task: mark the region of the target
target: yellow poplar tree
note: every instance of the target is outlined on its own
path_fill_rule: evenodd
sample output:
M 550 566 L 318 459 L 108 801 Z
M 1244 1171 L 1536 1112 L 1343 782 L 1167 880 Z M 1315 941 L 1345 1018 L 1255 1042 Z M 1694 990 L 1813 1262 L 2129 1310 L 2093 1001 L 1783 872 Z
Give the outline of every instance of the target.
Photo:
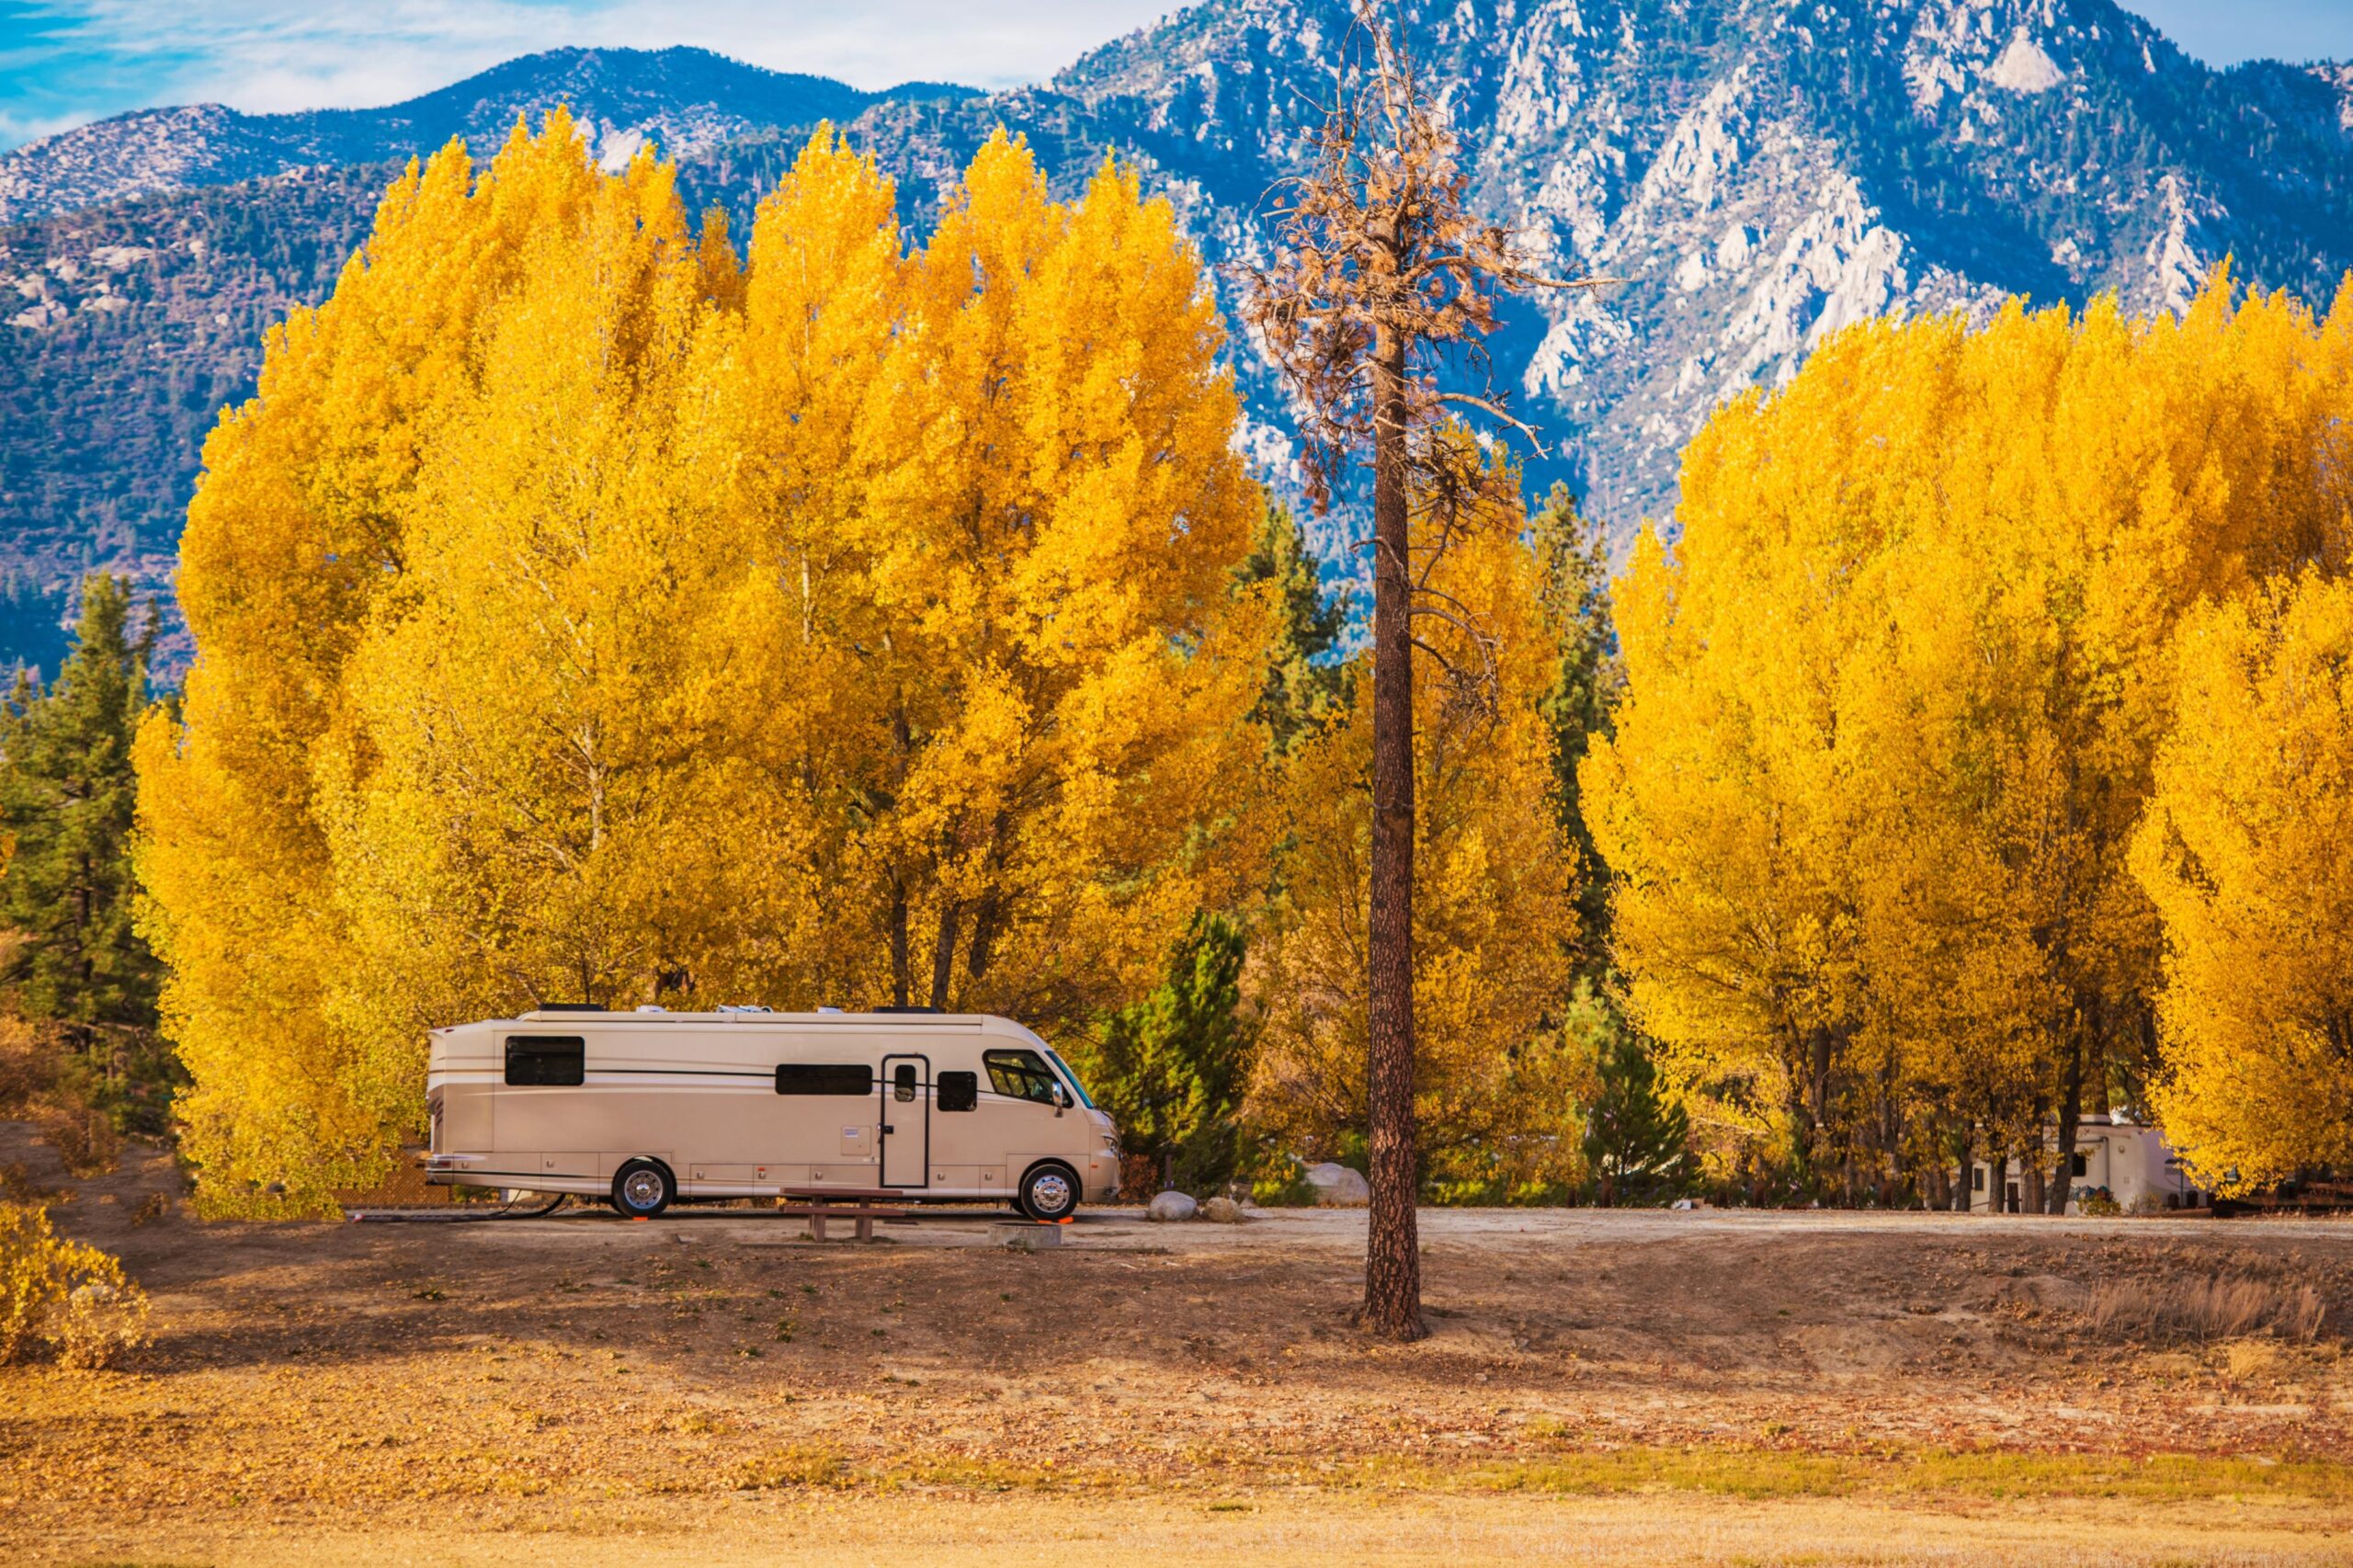
M 205 1201 L 269 1208 L 266 1186 L 301 1185 L 295 1204 L 317 1208 L 325 1190 L 376 1179 L 388 1144 L 416 1119 L 413 1049 L 387 1061 L 335 1018 L 331 997 L 354 963 L 314 800 L 313 752 L 340 717 L 344 667 L 378 599 L 401 573 L 422 426 L 436 402 L 469 377 L 475 323 L 513 276 L 530 236 L 582 202 L 595 177 L 570 151 L 577 138 L 560 111 L 537 142 L 519 132 L 480 180 L 462 146 L 452 145 L 392 184 L 364 250 L 346 267 L 332 298 L 315 311 L 297 311 L 268 336 L 256 397 L 225 415 L 205 445 L 205 465 L 182 542 L 178 597 L 199 647 L 177 724 L 158 712 L 140 735 L 142 929 L 169 970 L 161 1004 L 165 1028 L 195 1081 L 178 1103 L 188 1155 L 205 1172 Z
M 2353 581 L 2306 574 L 2195 617 L 2181 639 L 2176 726 L 2157 756 L 2154 792 L 2134 844 L 2132 867 L 2163 915 L 2168 950 L 2160 1014 L 2165 1070 L 2153 1094 L 2170 1142 L 2204 1184 L 2234 1191 L 2271 1184 L 2311 1166 L 2353 1163 Z
M 1074 1021 L 1151 986 L 1165 951 L 1197 908 L 1235 905 L 1264 862 L 1257 769 L 1265 737 L 1250 718 L 1274 626 L 1267 596 L 1227 593 L 1264 505 L 1230 441 L 1239 413 L 1214 307 L 1166 202 L 1142 199 L 1134 175 L 1107 162 L 1076 204 L 1053 202 L 1028 148 L 1001 133 L 981 148 L 926 246 L 904 261 L 807 215 L 812 206 L 851 207 L 887 223 L 891 187 L 836 142 L 815 140 L 756 222 L 745 356 L 776 392 L 750 410 L 777 432 L 752 484 L 785 550 L 787 657 L 838 672 L 833 722 L 792 756 L 838 803 L 824 861 L 838 1000 L 1001 1010 L 1041 1025 Z M 818 255 L 846 258 L 824 290 Z
M 518 279 L 477 321 L 474 376 L 434 407 L 409 512 L 405 572 L 386 592 L 345 671 L 346 715 L 317 766 L 337 892 L 361 959 L 347 1006 L 354 1034 L 376 1028 L 387 1054 L 438 1022 L 558 1001 L 612 1004 L 792 994 L 788 957 L 810 923 L 806 812 L 757 785 L 740 733 L 768 691 L 734 643 L 744 602 L 773 590 L 745 522 L 726 506 L 730 453 L 721 419 L 737 330 L 719 311 L 704 256 L 684 224 L 668 169 L 642 153 L 618 179 L 597 178 L 569 219 L 532 236 Z
M 1834 339 L 1783 392 L 1727 405 L 1687 450 L 1677 549 L 1645 540 L 1617 595 L 1629 684 L 1615 730 L 1581 774 L 1597 841 L 1616 875 L 1615 937 L 1636 1021 L 1665 1043 L 1673 1077 L 1728 1150 L 1772 1146 L 1805 1186 L 1907 1189 L 1972 1138 L 1981 1157 L 2019 1152 L 2040 1167 L 2044 1126 L 2104 1106 L 2118 1068 L 2141 1074 L 2156 976 L 2157 923 L 2125 859 L 2172 707 L 2167 662 L 2174 628 L 2202 597 L 2228 597 L 2319 551 L 2341 526 L 2350 310 L 2320 321 L 2284 297 L 2234 301 L 2222 277 L 2182 322 L 2131 322 L 2104 301 L 2083 314 L 2012 307 L 1978 333 L 1951 319 L 1865 325 Z

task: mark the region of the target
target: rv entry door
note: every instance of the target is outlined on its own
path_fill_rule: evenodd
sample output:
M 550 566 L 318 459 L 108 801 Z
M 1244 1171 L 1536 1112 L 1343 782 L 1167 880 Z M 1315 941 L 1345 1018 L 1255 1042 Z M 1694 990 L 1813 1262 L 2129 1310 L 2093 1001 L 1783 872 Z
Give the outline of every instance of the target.
M 922 1187 L 928 1185 L 928 1123 L 932 1089 L 927 1057 L 909 1055 L 889 1055 L 882 1060 L 881 1132 L 881 1187 Z

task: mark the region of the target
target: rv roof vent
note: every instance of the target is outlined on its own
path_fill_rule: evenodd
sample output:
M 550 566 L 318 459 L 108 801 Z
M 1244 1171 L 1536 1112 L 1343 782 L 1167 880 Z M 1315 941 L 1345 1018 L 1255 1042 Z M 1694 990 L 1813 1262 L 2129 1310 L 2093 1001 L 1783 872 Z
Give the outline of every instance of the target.
M 542 1003 L 536 1006 L 533 1011 L 543 1014 L 559 1013 L 603 1013 L 609 1010 L 599 1005 L 589 1003 Z
M 944 1010 L 935 1006 L 920 1005 L 882 1006 L 874 1010 L 880 1014 L 921 1015 L 939 1014 Z
M 845 1010 L 837 1006 L 821 1006 L 816 1010 L 819 1015 L 841 1015 Z
M 753 1005 L 722 1005 L 716 1010 L 722 1014 L 766 1014 L 773 1010 L 766 1006 Z
M 665 1008 L 657 1005 L 640 1005 L 633 1010 L 639 1014 L 662 1014 L 666 1012 Z

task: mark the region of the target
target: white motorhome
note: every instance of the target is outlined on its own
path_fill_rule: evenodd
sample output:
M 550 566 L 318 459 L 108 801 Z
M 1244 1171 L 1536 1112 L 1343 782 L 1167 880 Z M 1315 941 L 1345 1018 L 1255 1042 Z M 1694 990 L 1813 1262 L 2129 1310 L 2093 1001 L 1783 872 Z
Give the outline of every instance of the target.
M 545 1007 L 518 1017 L 437 1029 L 431 1035 L 427 1085 L 431 1136 L 427 1181 L 608 1197 L 623 1214 L 648 1218 L 680 1199 L 772 1197 L 792 1192 L 888 1190 L 909 1200 L 1006 1200 L 1042 1221 L 1066 1218 L 1083 1199 L 1109 1201 L 1120 1182 L 1116 1130 L 1058 1055 L 1029 1029 L 998 1017 L 918 1012 L 781 1014 L 743 1007 L 708 1014 Z

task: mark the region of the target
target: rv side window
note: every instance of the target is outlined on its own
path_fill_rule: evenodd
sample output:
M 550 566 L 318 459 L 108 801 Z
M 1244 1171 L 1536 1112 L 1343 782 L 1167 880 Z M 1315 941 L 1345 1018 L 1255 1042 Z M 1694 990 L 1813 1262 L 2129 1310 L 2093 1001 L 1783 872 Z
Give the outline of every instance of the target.
M 873 1069 L 870 1064 L 829 1064 L 787 1063 L 776 1067 L 776 1092 L 779 1095 L 843 1096 L 864 1096 L 874 1092 Z
M 943 1112 L 972 1111 L 976 1109 L 978 1074 L 969 1071 L 946 1071 L 937 1074 L 936 1107 Z
M 917 1070 L 913 1063 L 901 1062 L 893 1070 L 893 1099 L 900 1103 L 912 1103 L 916 1098 L 918 1085 Z
M 505 1084 L 513 1086 L 575 1086 L 585 1084 L 585 1040 L 581 1037 L 531 1036 L 509 1036 L 506 1041 Z
M 1057 1081 L 1049 1067 L 1036 1053 L 1026 1050 L 1004 1050 L 984 1051 L 983 1061 L 995 1094 L 1049 1104 L 1054 1104 Z

